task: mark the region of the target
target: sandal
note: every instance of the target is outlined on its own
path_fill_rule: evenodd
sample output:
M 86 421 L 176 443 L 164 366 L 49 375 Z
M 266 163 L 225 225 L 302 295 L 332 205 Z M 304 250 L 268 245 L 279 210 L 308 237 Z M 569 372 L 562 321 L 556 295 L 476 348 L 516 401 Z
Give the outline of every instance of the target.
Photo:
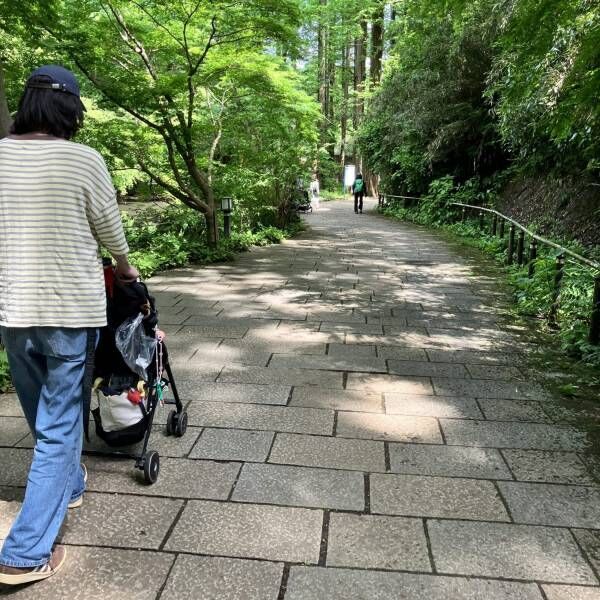
M 65 563 L 67 551 L 65 546 L 55 546 L 49 560 L 44 564 L 36 567 L 28 568 L 19 568 L 0 565 L 0 583 L 7 585 L 21 585 L 36 582 L 50 577 L 58 572 Z
M 72 509 L 80 507 L 83 503 L 83 497 L 84 493 L 82 493 L 78 498 L 68 503 L 68 509 Z M 83 469 L 84 475 L 84 483 L 87 483 L 88 477 L 88 472 L 86 467 L 82 462 L 81 467 Z

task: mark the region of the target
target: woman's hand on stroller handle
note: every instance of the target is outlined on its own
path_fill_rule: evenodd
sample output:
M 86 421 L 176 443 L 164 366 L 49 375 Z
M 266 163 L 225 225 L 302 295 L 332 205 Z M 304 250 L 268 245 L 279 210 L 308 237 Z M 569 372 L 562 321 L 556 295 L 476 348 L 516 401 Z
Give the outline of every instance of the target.
M 115 257 L 116 262 L 115 273 L 116 277 L 121 281 L 125 283 L 135 281 L 139 278 L 139 274 L 137 270 L 130 264 L 126 255 L 122 256 Z

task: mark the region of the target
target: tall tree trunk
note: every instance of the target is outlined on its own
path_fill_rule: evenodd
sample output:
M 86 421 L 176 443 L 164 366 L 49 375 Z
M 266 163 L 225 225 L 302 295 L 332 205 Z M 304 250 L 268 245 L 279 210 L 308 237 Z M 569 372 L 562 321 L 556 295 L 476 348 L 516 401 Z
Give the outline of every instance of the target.
M 7 101 L 5 83 L 3 66 L 0 61 L 0 138 L 4 138 L 8 135 L 11 123 L 11 118 Z
M 342 95 L 341 118 L 341 146 L 340 161 L 343 171 L 346 161 L 346 149 L 347 141 L 348 119 L 349 91 L 349 74 L 348 70 L 350 57 L 350 44 L 347 39 L 343 47 L 342 62 Z
M 377 84 L 380 82 L 382 65 L 383 51 L 384 25 L 384 4 L 382 3 L 376 10 L 373 16 L 371 35 L 371 70 L 370 72 L 372 84 Z
M 319 87 L 318 97 L 321 108 L 322 116 L 320 142 L 324 143 L 328 127 L 329 105 L 329 80 L 328 57 L 328 27 L 326 17 L 327 0 L 319 0 L 320 10 L 319 14 L 318 37 Z
M 361 31 L 360 35 L 355 39 L 354 48 L 354 80 L 355 102 L 354 117 L 353 122 L 355 133 L 361 125 L 364 113 L 364 88 L 366 76 L 367 34 L 367 21 L 362 18 L 360 23 Z M 354 161 L 358 169 L 362 170 L 362 162 L 355 143 L 354 157 Z
M 373 15 L 371 31 L 370 62 L 370 79 L 372 87 L 380 83 L 381 78 L 384 38 L 384 13 L 385 5 L 382 0 Z M 366 167 L 363 174 L 369 193 L 374 196 L 378 196 L 379 176 Z

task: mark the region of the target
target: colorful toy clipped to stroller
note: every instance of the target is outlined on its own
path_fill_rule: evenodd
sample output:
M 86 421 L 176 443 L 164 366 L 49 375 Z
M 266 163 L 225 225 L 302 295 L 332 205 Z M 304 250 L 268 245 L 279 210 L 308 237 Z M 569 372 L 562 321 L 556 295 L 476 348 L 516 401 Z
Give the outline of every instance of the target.
M 93 390 L 97 399 L 97 405 L 92 411 L 98 437 L 111 447 L 126 447 L 143 441 L 141 452 L 136 455 L 118 454 L 135 459 L 135 467 L 143 471 L 145 480 L 149 484 L 155 483 L 159 475 L 160 461 L 158 452 L 147 449 L 157 406 L 166 404 L 176 406 L 168 415 L 166 429 L 169 435 L 183 436 L 187 428 L 187 414 L 180 400 L 169 363 L 167 350 L 162 334 L 158 329 L 158 312 L 145 284 L 140 281 L 124 283 L 115 278 L 113 266 L 108 259 L 104 265 L 107 300 L 108 326 L 102 329 L 95 355 Z M 167 398 L 169 389 L 174 399 Z

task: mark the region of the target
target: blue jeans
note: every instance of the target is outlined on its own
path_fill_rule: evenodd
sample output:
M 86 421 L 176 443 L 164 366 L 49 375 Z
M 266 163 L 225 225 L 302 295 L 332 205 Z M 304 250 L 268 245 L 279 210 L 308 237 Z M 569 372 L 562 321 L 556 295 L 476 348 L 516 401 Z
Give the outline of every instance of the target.
M 7 351 L 12 376 L 21 405 L 35 441 L 35 446 L 22 507 L 5 541 L 0 554 L 0 564 L 13 567 L 33 567 L 44 564 L 49 560 L 53 546 L 67 512 L 68 503 L 82 495 L 85 489 L 84 477 L 80 462 L 83 438 L 83 383 L 87 345 L 88 329 L 79 329 L 51 327 L 31 327 L 27 328 L 0 328 L 1 339 Z

